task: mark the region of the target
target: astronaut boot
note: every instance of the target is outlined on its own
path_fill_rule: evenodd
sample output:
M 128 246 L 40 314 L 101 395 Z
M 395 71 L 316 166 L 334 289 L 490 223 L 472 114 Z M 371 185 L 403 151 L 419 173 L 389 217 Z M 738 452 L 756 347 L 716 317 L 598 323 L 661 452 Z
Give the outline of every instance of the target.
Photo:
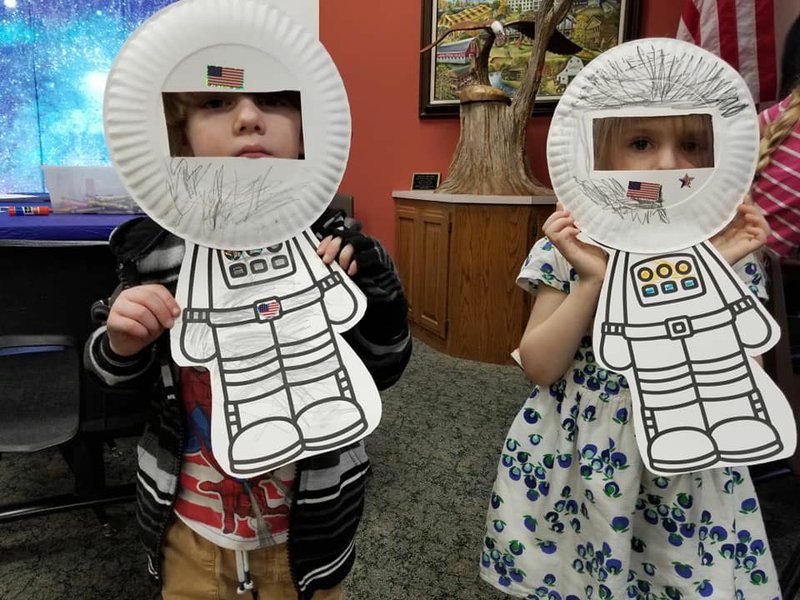
M 763 460 L 778 454 L 783 448 L 783 444 L 771 423 L 756 417 L 742 417 L 722 422 L 712 428 L 711 434 L 719 449 L 721 460 L 732 463 L 739 463 L 750 462 L 754 460 Z
M 252 422 L 237 432 L 230 440 L 229 453 L 229 458 L 232 471 L 241 476 L 251 476 L 268 471 L 288 462 L 302 451 L 301 433 L 297 426 L 289 419 L 285 417 L 274 417 Z
M 686 427 L 688 428 L 676 428 L 663 431 L 651 438 L 648 447 L 648 452 L 652 466 L 656 469 L 663 472 L 683 472 L 708 467 L 718 460 L 718 452 L 715 442 L 705 431 Z
M 303 434 L 303 441 L 306 449 L 314 450 L 339 447 L 360 437 L 367 428 L 367 422 L 362 408 L 353 400 L 341 397 L 324 399 L 310 404 L 297 413 L 297 423 Z

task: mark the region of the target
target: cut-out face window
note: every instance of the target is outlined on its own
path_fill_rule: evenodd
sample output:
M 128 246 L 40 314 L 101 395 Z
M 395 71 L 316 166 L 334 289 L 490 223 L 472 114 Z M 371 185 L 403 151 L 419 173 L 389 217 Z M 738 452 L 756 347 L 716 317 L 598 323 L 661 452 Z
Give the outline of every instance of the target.
M 714 167 L 714 140 L 711 114 L 689 114 L 676 116 L 630 117 L 614 117 L 593 119 L 594 161 L 596 171 L 636 171 L 681 170 Z
M 304 159 L 301 97 L 298 91 L 287 91 L 249 93 L 208 91 L 168 93 L 162 95 L 171 156 L 219 157 Z

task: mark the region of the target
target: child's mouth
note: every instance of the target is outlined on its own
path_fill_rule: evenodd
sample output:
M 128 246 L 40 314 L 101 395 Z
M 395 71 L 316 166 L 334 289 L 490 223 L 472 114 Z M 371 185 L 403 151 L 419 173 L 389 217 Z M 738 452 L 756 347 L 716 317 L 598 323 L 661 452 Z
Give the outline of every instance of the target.
M 243 147 L 237 156 L 247 158 L 260 158 L 273 156 L 267 150 L 259 145 L 249 145 L 244 147 Z

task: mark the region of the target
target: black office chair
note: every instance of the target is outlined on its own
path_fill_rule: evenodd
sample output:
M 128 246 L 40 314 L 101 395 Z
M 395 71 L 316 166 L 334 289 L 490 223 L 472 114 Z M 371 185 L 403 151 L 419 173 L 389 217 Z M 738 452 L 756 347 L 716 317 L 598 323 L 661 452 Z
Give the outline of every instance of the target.
M 0 453 L 32 453 L 58 446 L 74 476 L 75 486 L 74 491 L 54 496 L 40 497 L 0 505 L 0 523 L 75 509 L 92 508 L 100 521 L 105 536 L 115 534 L 103 507 L 109 504 L 134 500 L 135 496 L 134 483 L 110 487 L 106 486 L 103 459 L 103 436 L 84 429 L 82 417 L 82 397 L 86 393 L 81 356 L 82 350 L 76 338 L 60 335 L 0 335 Z
M 10 503 L 0 495 L 0 523 L 79 508 L 94 508 L 107 534 L 112 532 L 103 509 L 107 504 L 134 499 L 133 476 L 126 487 L 106 486 L 104 449 L 112 440 L 141 432 L 147 399 L 111 393 L 86 374 L 82 366 L 83 345 L 94 327 L 90 313 L 92 303 L 110 292 L 117 283 L 116 263 L 107 245 L 81 242 L 25 242 L 0 245 L 0 270 L 3 274 L 0 286 L 0 401 L 0 453 L 32 453 L 57 446 L 70 468 L 75 488 L 55 497 L 35 498 L 32 492 L 21 500 Z M 35 487 L 40 474 L 32 471 L 28 479 Z M 27 457 L 17 454 L 13 464 L 24 464 Z M 42 486 L 50 479 L 46 473 L 41 473 Z

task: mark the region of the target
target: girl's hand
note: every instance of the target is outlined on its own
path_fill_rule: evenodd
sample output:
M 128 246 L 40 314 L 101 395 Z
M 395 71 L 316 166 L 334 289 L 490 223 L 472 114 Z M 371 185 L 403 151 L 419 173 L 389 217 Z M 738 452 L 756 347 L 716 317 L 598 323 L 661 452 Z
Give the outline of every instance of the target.
M 111 350 L 118 355 L 127 357 L 135 355 L 157 339 L 167 329 L 173 327 L 175 318 L 180 315 L 180 309 L 172 294 L 161 284 L 148 284 L 125 289 L 116 299 L 111 307 L 107 321 L 107 334 Z
M 571 215 L 560 203 L 556 205 L 556 210 L 548 217 L 543 226 L 543 232 L 576 271 L 582 281 L 589 281 L 602 282 L 606 271 L 607 255 L 601 248 L 578 240 L 577 237 L 580 232 Z
M 338 259 L 338 262 L 342 269 L 351 277 L 356 276 L 358 269 L 357 263 L 353 258 L 355 250 L 353 245 L 343 241 L 342 237 L 334 237 L 328 234 L 320 243 L 317 249 L 317 253 L 322 259 L 325 264 L 329 265 Z M 345 244 L 342 249 L 343 242 Z
M 726 228 L 711 238 L 710 241 L 719 253 L 731 266 L 749 254 L 759 249 L 765 243 L 770 232 L 770 228 L 766 220 L 760 211 L 752 202 L 751 198 L 746 196 L 743 204 L 738 205 L 736 215 Z

